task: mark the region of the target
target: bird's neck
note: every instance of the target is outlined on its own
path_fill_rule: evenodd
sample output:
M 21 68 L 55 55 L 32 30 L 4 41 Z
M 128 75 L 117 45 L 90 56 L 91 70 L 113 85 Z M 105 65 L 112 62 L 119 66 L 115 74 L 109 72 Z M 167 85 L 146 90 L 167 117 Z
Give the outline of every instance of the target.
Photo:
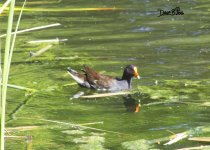
M 128 87 L 131 88 L 132 77 L 124 73 L 122 77 L 122 80 L 126 80 L 128 84 Z

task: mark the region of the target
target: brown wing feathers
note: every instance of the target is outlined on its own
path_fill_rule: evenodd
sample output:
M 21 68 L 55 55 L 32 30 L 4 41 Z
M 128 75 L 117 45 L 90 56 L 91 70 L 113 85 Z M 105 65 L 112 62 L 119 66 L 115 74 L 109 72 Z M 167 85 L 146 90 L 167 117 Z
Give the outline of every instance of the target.
M 106 76 L 103 75 L 98 73 L 86 65 L 84 65 L 84 70 L 86 74 L 88 82 L 93 85 L 94 88 L 108 88 L 110 85 L 111 81 L 113 78 Z

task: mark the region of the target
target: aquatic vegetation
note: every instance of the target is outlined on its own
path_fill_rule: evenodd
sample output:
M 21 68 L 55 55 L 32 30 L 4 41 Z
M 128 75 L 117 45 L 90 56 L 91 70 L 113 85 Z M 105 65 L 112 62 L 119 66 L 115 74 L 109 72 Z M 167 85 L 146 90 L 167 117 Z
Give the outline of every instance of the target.
M 13 49 L 12 45 L 10 45 L 11 39 L 12 26 L 13 22 L 14 8 L 15 4 L 15 0 L 12 0 L 10 6 L 10 8 L 8 20 L 7 34 L 6 38 L 5 49 L 4 63 L 3 72 L 2 81 L 1 96 L 1 150 L 4 150 L 5 148 L 5 124 L 6 106 L 7 92 L 7 88 L 9 73 L 10 66 Z M 15 41 L 15 36 L 13 39 L 13 46 Z
M 130 150 L 136 149 L 135 150 L 141 149 L 145 150 L 154 148 L 154 147 L 159 145 L 167 141 L 169 141 L 166 143 L 162 145 L 171 145 L 189 137 L 196 136 L 201 134 L 208 133 L 210 131 L 210 127 L 208 126 L 200 126 L 195 128 L 194 128 L 181 133 L 173 134 L 175 135 L 167 136 L 162 138 L 150 140 L 140 139 L 141 140 L 130 141 L 124 142 L 121 144 L 123 148 Z M 191 139 L 190 137 L 189 140 Z
M 66 130 L 61 132 L 67 134 L 71 135 L 75 135 L 87 133 L 85 131 L 81 130 Z
M 178 149 L 184 147 L 191 147 L 205 144 L 184 139 L 180 143 L 164 146 L 163 144 L 170 141 L 171 133 L 181 133 L 203 125 L 208 126 L 210 101 L 209 60 L 208 52 L 209 42 L 209 13 L 198 8 L 207 8 L 209 2 L 199 1 L 180 3 L 187 15 L 172 17 L 168 16 L 158 17 L 156 10 L 166 4 L 161 1 L 143 1 L 133 0 L 129 2 L 125 0 L 117 1 L 86 1 L 82 0 L 72 1 L 65 0 L 61 1 L 56 0 L 48 1 L 28 2 L 19 31 L 45 25 L 51 25 L 55 24 L 55 28 L 44 28 L 47 30 L 39 30 L 28 33 L 26 32 L 19 34 L 16 43 L 9 81 L 6 112 L 6 127 L 15 128 L 11 135 L 18 136 L 32 135 L 32 149 L 140 149 L 152 149 L 156 148 L 163 149 Z M 133 80 L 133 89 L 130 93 L 134 99 L 140 98 L 142 106 L 139 113 L 128 113 L 123 104 L 124 100 L 122 95 L 111 95 L 107 93 L 103 96 L 99 91 L 92 92 L 79 87 L 69 77 L 66 72 L 68 65 L 79 70 L 83 64 L 88 64 L 107 75 L 120 77 L 123 67 L 129 64 L 137 65 L 142 77 L 141 81 Z M 25 149 L 27 144 L 24 139 L 19 140 L 8 138 L 6 142 L 6 149 Z M 1 34 L 5 34 L 7 16 L 5 12 L 1 16 Z M 33 58 L 29 56 L 30 51 L 35 53 L 49 45 L 53 44 L 50 49 Z M 193 136 L 209 137 L 209 132 L 200 132 L 196 130 L 197 134 L 193 134 Z M 87 96 L 92 94 L 94 98 L 90 99 L 79 97 L 83 94 Z M 167 5 L 176 5 L 176 2 L 169 1 Z M 56 39 L 48 44 L 47 39 Z M 61 43 L 58 39 L 69 39 Z M 21 6 L 17 6 L 17 13 Z M 2 45 L 6 42 L 2 39 Z M 101 97 L 95 97 L 98 93 Z M 165 130 L 171 130 L 170 134 Z M 17 5 L 23 4 L 19 1 Z M 29 125 L 30 130 L 26 130 Z
M 100 136 L 83 136 L 80 138 L 73 139 L 73 142 L 82 144 L 78 146 L 80 147 L 79 148 L 82 150 L 88 150 L 92 149 L 99 150 L 106 150 L 103 146 L 104 141 L 105 143 L 105 138 Z
M 124 142 L 121 144 L 124 149 L 129 150 L 146 150 L 151 149 L 154 147 L 151 145 L 150 144 L 147 140 L 141 139 L 140 140 L 132 141 Z
M 210 86 L 206 80 L 190 81 L 192 80 L 167 80 L 163 81 L 160 82 L 162 82 L 161 84 L 156 86 L 156 85 L 148 87 L 149 86 L 142 86 L 138 87 L 142 94 L 147 94 L 151 99 L 164 100 L 162 99 L 169 100 L 174 100 L 174 98 L 177 98 L 177 101 L 181 100 L 181 96 L 183 96 L 186 98 L 197 95 L 200 98 L 208 96 L 208 91 L 206 87 L 210 87 Z

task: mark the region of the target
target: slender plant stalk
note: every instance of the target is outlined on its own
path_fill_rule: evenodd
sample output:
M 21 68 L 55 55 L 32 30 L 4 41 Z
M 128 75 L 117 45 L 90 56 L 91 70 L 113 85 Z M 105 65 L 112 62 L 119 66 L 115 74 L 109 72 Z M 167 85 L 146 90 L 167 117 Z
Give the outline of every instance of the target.
M 5 136 L 5 138 L 9 138 L 22 139 L 26 139 L 28 137 L 26 136 Z
M 29 41 L 28 43 L 32 44 L 41 43 L 56 43 L 68 41 L 68 39 L 60 39 L 56 38 L 56 39 L 42 40 Z
M 210 137 L 193 137 L 188 139 L 188 140 L 192 141 L 205 142 L 210 142 Z
M 11 0 L 7 0 L 1 8 L 0 10 L 0 14 L 4 11 L 6 7 L 10 4 Z
M 1 56 L 1 37 L 0 39 L 0 83 L 2 83 L 2 72 L 1 59 L 2 59 Z M 1 113 L 1 104 L 2 96 L 1 98 L 2 92 L 2 85 L 0 85 L 0 115 Z M 1 34 L 1 33 L 0 32 L 0 34 Z
M 106 93 L 98 94 L 90 95 L 80 96 L 83 98 L 95 98 L 104 97 L 113 96 L 120 95 L 133 94 L 131 92 L 127 91 L 123 92 L 111 93 Z
M 20 132 L 21 131 L 26 131 L 33 130 L 39 128 L 39 126 L 21 126 L 17 127 L 10 127 L 6 128 L 6 129 L 8 133 L 16 131 Z
M 18 34 L 31 31 L 43 29 L 47 28 L 61 25 L 60 23 L 54 23 L 56 24 L 52 24 L 44 26 L 36 27 L 22 30 L 18 31 L 17 34 Z M 3 37 L 4 37 L 8 34 L 4 34 L 0 36 L 0 38 Z M 15 34 L 15 32 L 11 33 L 14 34 Z
M 16 37 L 17 32 L 19 25 L 22 14 L 22 12 L 26 2 L 26 0 L 24 2 L 18 19 L 16 27 L 13 38 L 11 45 L 10 47 L 10 45 L 12 30 L 13 18 L 14 12 L 15 0 L 12 0 L 11 2 L 9 15 L 8 24 L 7 33 L 5 49 L 4 64 L 3 76 L 2 91 L 2 107 L 1 127 L 1 150 L 4 150 L 5 146 L 5 140 L 4 142 L 5 136 L 5 131 L 4 133 L 5 127 L 5 119 L 6 105 L 6 101 L 7 89 L 8 79 L 10 67 L 12 56 L 14 48 Z
M 58 124 L 65 125 L 73 127 L 78 127 L 84 129 L 88 129 L 97 131 L 108 132 L 118 134 L 125 134 L 123 133 L 117 132 L 108 130 L 98 129 L 100 128 L 95 128 L 87 126 L 85 125 L 90 125 L 91 123 L 79 124 L 70 123 L 66 122 L 57 121 L 53 120 L 41 119 L 30 118 L 22 117 L 18 117 L 18 119 L 32 119 L 49 122 Z M 104 123 L 102 122 L 96 122 L 95 124 L 99 124 Z M 93 123 L 91 124 L 93 124 L 95 123 Z
M 178 149 L 176 150 L 201 150 L 204 149 L 202 150 L 206 149 L 204 150 L 210 149 L 210 145 L 200 145 L 202 146 L 191 147 Z
M 11 61 L 14 48 L 16 37 L 16 35 L 19 25 L 23 10 L 26 3 L 26 0 L 24 2 L 19 16 L 16 27 L 13 38 L 12 43 L 10 49 L 8 63 L 7 70 L 8 72 L 7 73 L 9 77 L 9 72 Z M 25 90 L 26 90 L 28 89 L 23 87 L 12 85 L 7 84 L 7 88 L 8 86 L 10 87 L 17 88 Z M 0 85 L 2 85 L 2 81 L 1 79 L 2 79 L 1 77 L 0 82 Z M 0 76 L 2 77 L 1 70 L 1 67 L 0 70 Z M 1 59 L 1 54 L 0 57 Z M 0 90 L 1 92 L 1 87 Z M 0 95 L 1 97 L 1 93 Z
M 126 8 L 109 7 L 105 7 L 93 8 L 94 7 L 87 8 L 66 8 L 66 9 L 64 8 L 60 9 L 50 8 L 47 9 L 43 8 L 35 8 L 27 7 L 29 8 L 25 8 L 24 11 L 28 11 L 32 12 L 31 11 L 35 12 L 39 11 L 37 12 L 72 12 L 87 11 L 117 11 L 126 10 Z M 17 10 L 17 11 L 21 9 L 19 8 L 14 9 Z M 127 9 L 129 9 L 128 7 Z
M 4 135 L 5 137 L 5 119 L 6 103 L 7 84 L 8 82 L 8 63 L 10 50 L 11 34 L 12 30 L 13 18 L 14 12 L 15 0 L 12 0 L 10 6 L 8 21 L 7 33 L 5 45 L 5 52 L 4 61 L 3 76 L 2 95 L 2 102 L 1 107 L 2 105 L 1 114 L 1 150 L 4 150 L 5 146 Z
M 38 90 L 34 89 L 33 89 L 21 86 L 17 85 L 9 84 L 7 84 L 7 88 L 8 87 L 21 90 L 28 91 L 34 91 L 34 92 Z M 0 85 L 2 85 L 1 83 Z
M 9 76 L 9 71 L 12 58 L 12 56 L 14 48 L 16 37 L 18 30 L 18 26 L 19 28 L 20 21 L 24 7 L 26 3 L 26 0 L 24 2 L 20 13 L 19 16 L 16 26 L 13 38 L 11 45 L 9 57 L 9 58 L 8 62 L 9 60 L 8 65 L 8 74 Z
M 73 127 L 79 127 L 85 129 L 95 130 L 98 131 L 107 132 L 119 134 L 124 134 L 122 133 L 113 131 L 100 129 L 98 128 L 89 127 L 84 125 L 75 124 L 64 122 L 52 120 L 42 119 L 37 119 L 40 120 L 50 122 L 55 123 L 69 125 Z
M 30 52 L 30 56 L 32 57 L 36 57 L 39 56 L 51 48 L 53 45 L 49 44 L 51 45 L 48 45 L 45 47 L 34 53 L 32 52 Z

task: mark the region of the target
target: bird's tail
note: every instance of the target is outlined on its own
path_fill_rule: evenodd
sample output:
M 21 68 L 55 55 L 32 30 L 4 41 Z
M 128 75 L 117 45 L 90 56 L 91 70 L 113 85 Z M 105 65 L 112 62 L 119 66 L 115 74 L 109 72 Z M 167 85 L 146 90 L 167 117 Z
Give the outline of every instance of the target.
M 70 67 L 67 68 L 68 73 L 77 74 L 79 73 L 75 70 L 74 70 Z
M 70 68 L 72 67 L 68 67 L 67 70 L 68 74 L 79 84 L 81 85 L 84 84 L 84 75 L 77 72 L 76 70 L 72 69 Z

